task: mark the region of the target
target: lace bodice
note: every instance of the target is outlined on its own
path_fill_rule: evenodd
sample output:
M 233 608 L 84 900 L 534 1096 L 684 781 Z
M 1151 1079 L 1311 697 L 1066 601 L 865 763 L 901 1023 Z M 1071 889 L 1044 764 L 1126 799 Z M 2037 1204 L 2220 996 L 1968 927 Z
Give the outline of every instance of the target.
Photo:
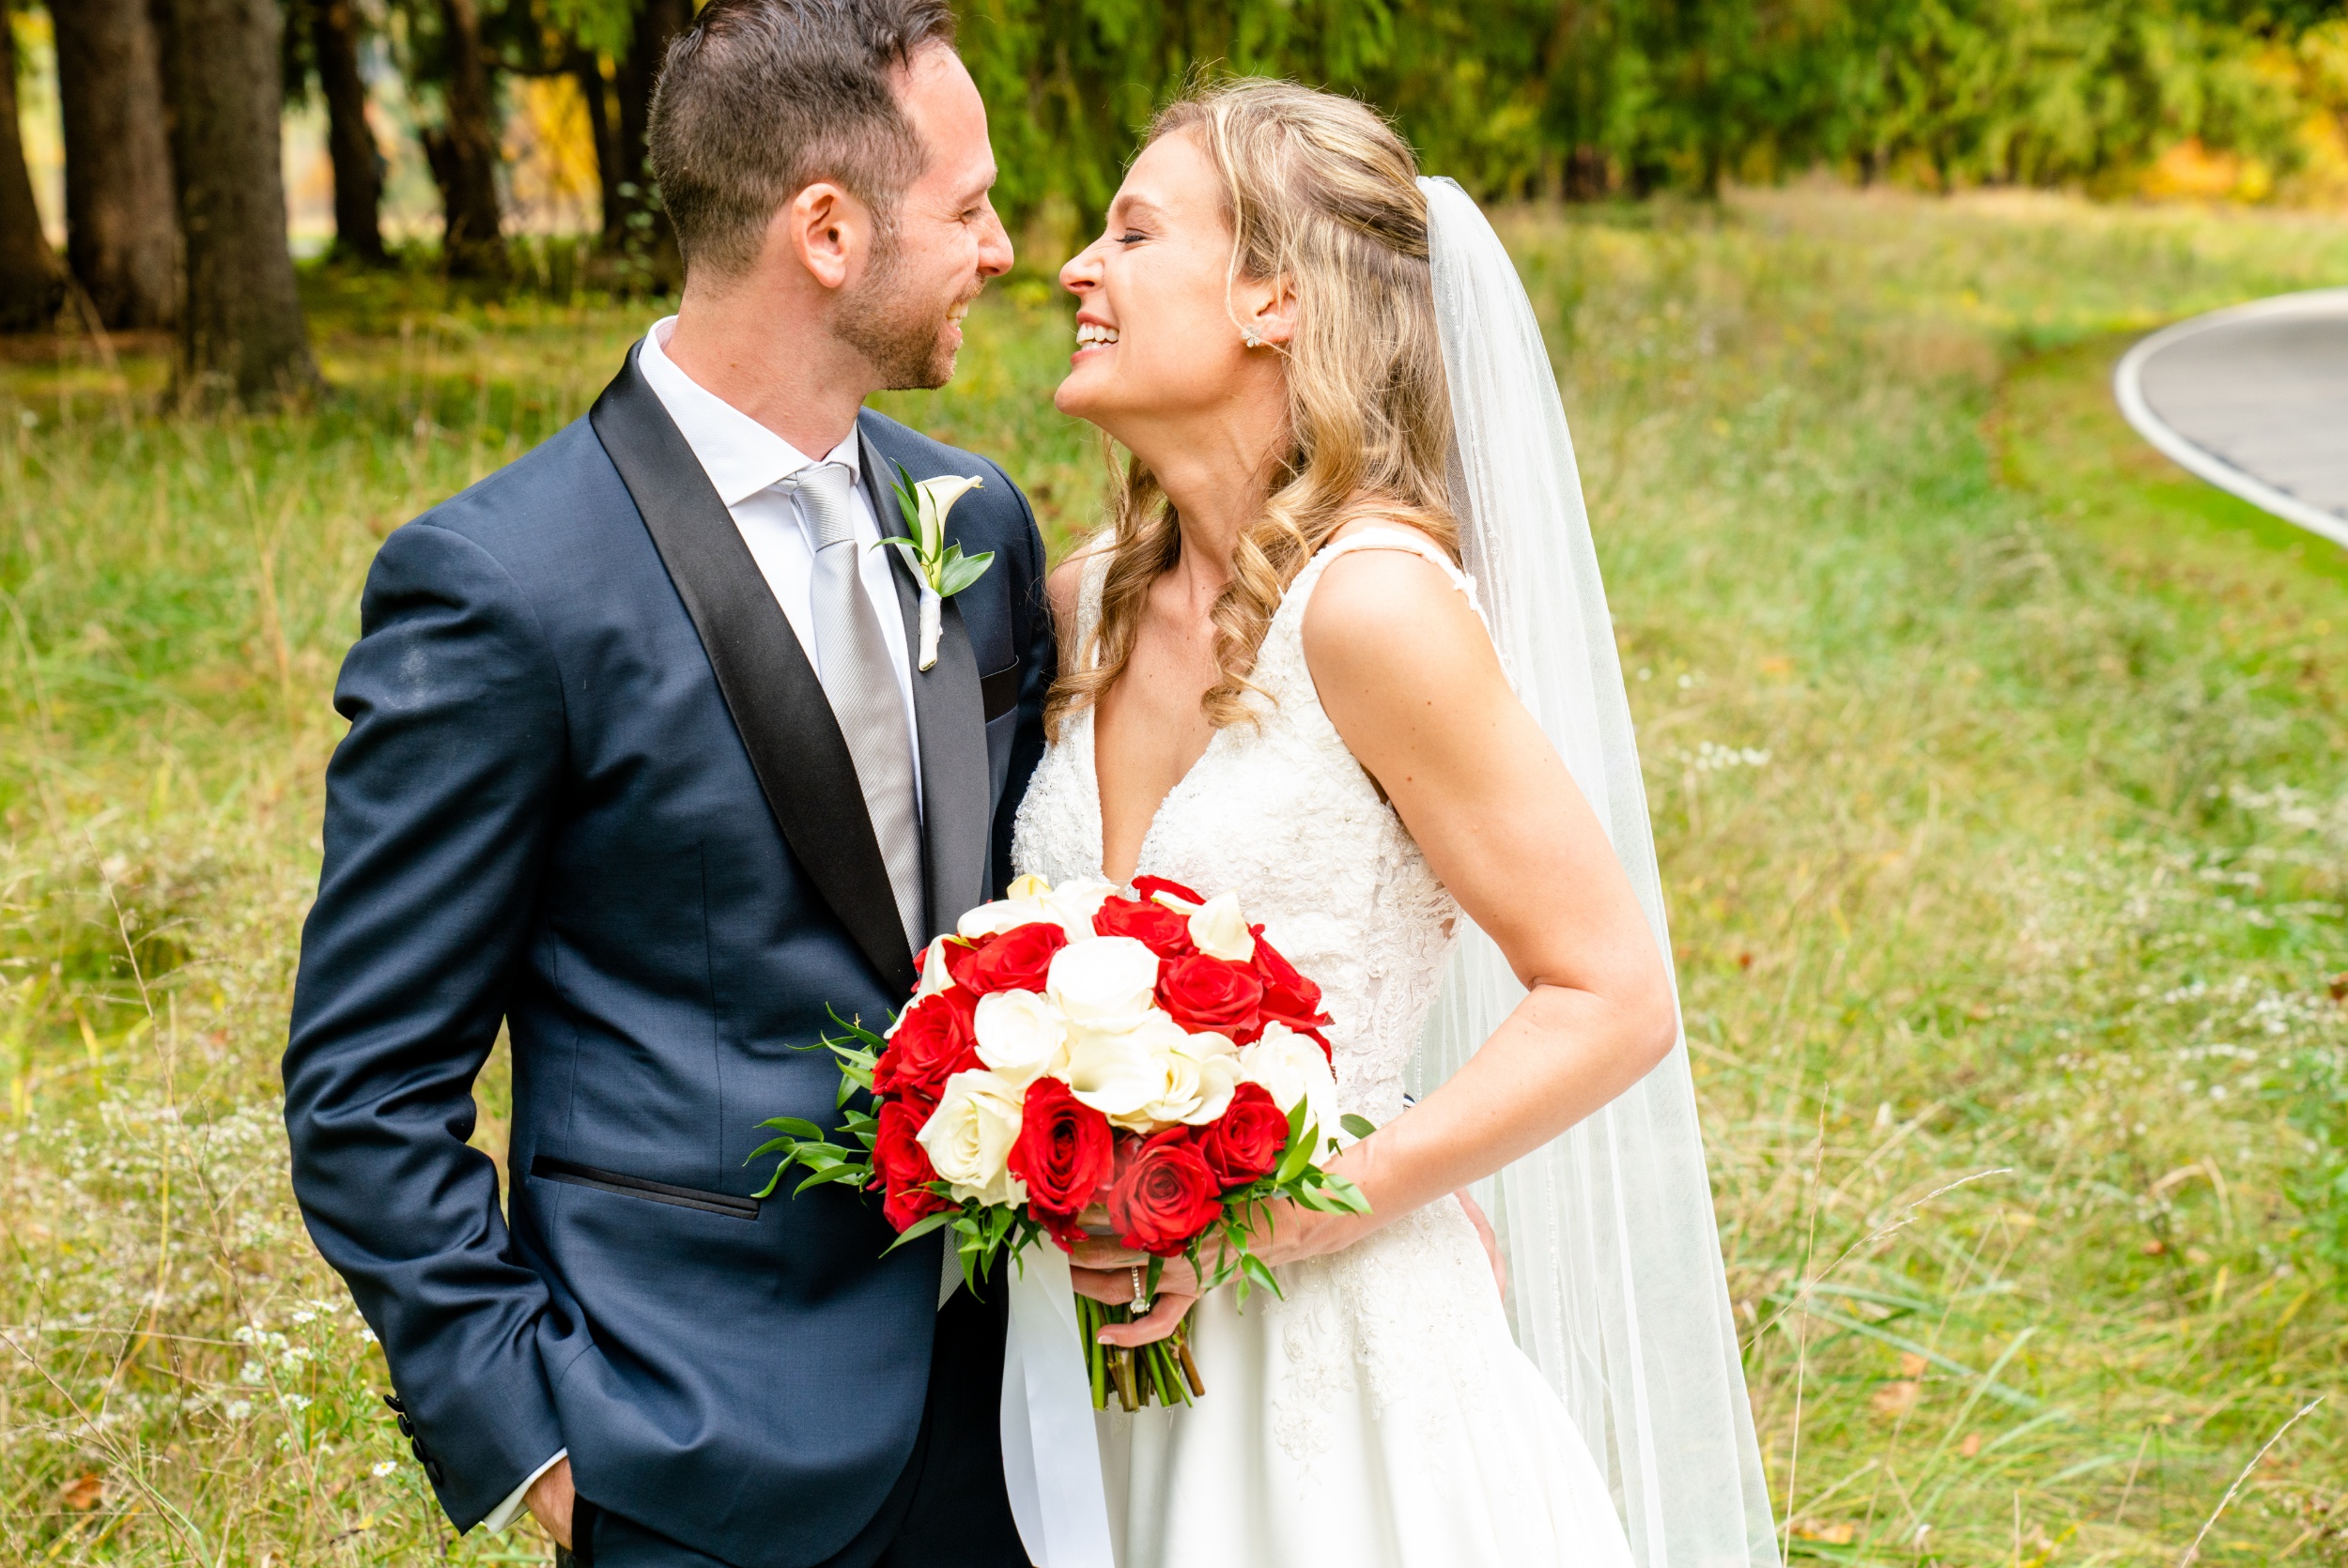
M 1323 988 L 1340 1109 L 1383 1124 L 1403 1109 L 1403 1076 L 1453 944 L 1458 908 L 1391 807 L 1352 755 L 1321 704 L 1302 650 L 1302 623 L 1313 590 L 1331 561 L 1359 548 L 1404 549 L 1435 562 L 1474 603 L 1475 584 L 1419 534 L 1374 528 L 1325 546 L 1293 579 L 1266 633 L 1251 679 L 1260 690 L 1248 699 L 1259 722 L 1218 729 L 1197 763 L 1167 794 L 1146 832 L 1136 870 L 1182 883 L 1208 896 L 1233 890 L 1272 944 Z M 1013 854 L 1017 869 L 1053 881 L 1102 876 L 1102 822 L 1094 756 L 1092 710 L 1071 714 L 1041 762 L 1017 813 Z M 1103 549 L 1087 564 L 1079 599 L 1076 646 L 1084 647 L 1098 618 L 1109 553 Z

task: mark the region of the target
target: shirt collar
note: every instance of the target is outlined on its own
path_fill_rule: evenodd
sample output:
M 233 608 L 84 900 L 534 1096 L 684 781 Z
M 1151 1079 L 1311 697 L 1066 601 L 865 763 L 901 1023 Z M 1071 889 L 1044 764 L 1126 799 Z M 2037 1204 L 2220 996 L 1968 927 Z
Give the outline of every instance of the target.
M 655 323 L 642 340 L 638 367 L 691 449 L 724 505 L 731 508 L 815 462 L 764 425 L 696 383 L 666 355 L 664 347 L 677 319 L 672 315 Z M 859 440 L 854 430 L 822 460 L 842 464 L 860 479 Z

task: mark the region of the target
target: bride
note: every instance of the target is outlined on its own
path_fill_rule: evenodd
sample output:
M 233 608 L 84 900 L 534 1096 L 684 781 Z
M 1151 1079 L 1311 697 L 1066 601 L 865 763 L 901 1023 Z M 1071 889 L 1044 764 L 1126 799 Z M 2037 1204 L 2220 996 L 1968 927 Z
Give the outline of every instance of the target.
M 1195 94 L 1161 115 L 1093 241 L 1060 274 L 1078 300 L 1078 346 L 1056 400 L 1130 453 L 1107 530 L 1052 577 L 1064 663 L 1046 722 L 1054 741 L 1018 813 L 1014 860 L 1048 879 L 1163 877 L 1207 891 L 1237 890 L 1280 950 L 1324 984 L 1340 1109 L 1378 1125 L 1335 1162 L 1370 1200 L 1367 1217 L 1284 1211 L 1263 1250 L 1284 1287 L 1241 1307 L 1173 1260 L 1152 1311 L 1103 1338 L 1130 1345 L 1164 1336 L 1187 1314 L 1210 1391 L 1196 1407 L 1099 1418 L 1110 1540 L 1122 1568 L 1415 1568 L 1774 1563 L 1776 1556 L 1705 1179 L 1627 708 L 1555 387 L 1522 288 L 1484 218 L 1455 185 L 1416 179 L 1412 153 L 1376 115 L 1354 101 L 1277 82 L 1244 81 Z M 1099 1241 L 1078 1249 L 1076 1288 L 1104 1301 L 1128 1301 L 1139 1255 Z

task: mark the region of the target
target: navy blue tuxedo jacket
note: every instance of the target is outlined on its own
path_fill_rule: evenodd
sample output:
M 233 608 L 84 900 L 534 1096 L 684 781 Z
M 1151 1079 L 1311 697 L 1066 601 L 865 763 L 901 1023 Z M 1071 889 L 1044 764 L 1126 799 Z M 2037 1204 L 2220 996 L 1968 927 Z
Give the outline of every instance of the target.
M 587 420 L 389 536 L 374 564 L 334 700 L 351 725 L 329 769 L 322 883 L 305 929 L 285 1074 L 295 1189 L 311 1233 L 380 1339 L 418 1456 L 454 1523 L 469 1529 L 555 1451 L 567 1446 L 579 1489 L 601 1506 L 745 1568 L 785 1568 L 827 1557 L 873 1515 L 914 1445 L 927 1381 L 943 1243 L 933 1237 L 881 1257 L 892 1237 L 873 1200 L 833 1186 L 756 1201 L 768 1170 L 744 1164 L 768 1115 L 835 1121 L 827 1008 L 877 1024 L 906 998 L 917 974 L 845 745 L 806 657 L 733 522 L 631 356 Z M 996 466 L 864 412 L 864 476 L 982 474 L 951 514 L 950 534 L 995 566 L 946 607 L 939 663 L 915 679 L 930 920 L 940 930 L 1006 880 L 1010 818 L 1042 747 L 1041 708 L 1055 668 L 1043 546 L 1026 500 Z M 515 1067 L 507 1212 L 490 1160 L 471 1148 L 473 1081 L 503 1026 Z M 886 487 L 873 498 L 885 530 L 904 524 Z M 908 636 L 917 623 L 911 572 L 899 572 Z

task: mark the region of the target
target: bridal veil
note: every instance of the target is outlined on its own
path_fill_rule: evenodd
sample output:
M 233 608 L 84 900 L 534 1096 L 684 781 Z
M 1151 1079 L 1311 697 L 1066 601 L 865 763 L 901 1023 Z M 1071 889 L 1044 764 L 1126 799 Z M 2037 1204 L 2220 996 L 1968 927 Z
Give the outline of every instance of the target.
M 1519 1343 L 1557 1391 L 1612 1484 L 1640 1568 L 1773 1568 L 1779 1560 L 1724 1275 L 1684 1036 L 1665 1060 L 1630 1091 L 1549 1145 L 1475 1186 L 1509 1260 L 1509 1308 Z M 1504 665 L 1608 831 L 1668 965 L 1672 956 L 1650 823 L 1625 687 L 1564 411 L 1538 323 L 1510 258 L 1478 206 L 1452 180 L 1420 178 L 1429 205 L 1434 290 L 1455 425 L 1450 483 L 1468 570 L 1476 577 Z M 1460 1067 L 1525 993 L 1491 940 L 1472 927 L 1464 932 L 1412 1066 L 1412 1090 L 1423 1095 Z

